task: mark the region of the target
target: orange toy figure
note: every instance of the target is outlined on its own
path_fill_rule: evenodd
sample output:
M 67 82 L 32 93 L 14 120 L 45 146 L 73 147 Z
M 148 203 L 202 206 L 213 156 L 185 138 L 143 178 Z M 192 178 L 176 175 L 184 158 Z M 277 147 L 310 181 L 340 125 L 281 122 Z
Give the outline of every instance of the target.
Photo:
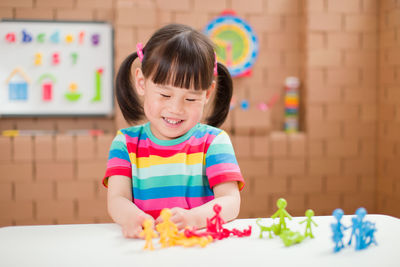
M 213 241 L 213 238 L 210 236 L 205 236 L 199 237 L 195 236 L 189 237 L 185 237 L 184 235 L 174 240 L 176 245 L 181 245 L 185 247 L 189 247 L 198 245 L 202 247 L 204 247 L 208 245 L 209 243 Z
M 177 227 L 170 219 L 172 215 L 171 211 L 170 210 L 166 208 L 161 211 L 160 215 L 163 220 L 164 221 L 156 226 L 156 230 L 160 233 L 160 242 L 162 245 L 162 247 L 165 247 L 174 245 L 175 240 L 178 235 L 178 231 Z
M 152 238 L 158 237 L 157 233 L 153 230 L 153 223 L 151 220 L 147 219 L 143 222 L 143 230 L 139 235 L 140 237 L 144 237 L 146 241 L 145 245 L 143 249 L 155 250 L 152 242 Z

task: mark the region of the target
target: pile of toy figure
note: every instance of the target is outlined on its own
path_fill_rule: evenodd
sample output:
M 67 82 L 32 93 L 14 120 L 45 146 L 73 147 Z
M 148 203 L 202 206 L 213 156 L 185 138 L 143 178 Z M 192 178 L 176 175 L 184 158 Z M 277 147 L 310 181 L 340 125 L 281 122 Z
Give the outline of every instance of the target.
M 351 227 L 352 231 L 348 244 L 350 246 L 354 236 L 355 238 L 355 249 L 358 250 L 364 249 L 373 243 L 377 245 L 376 241 L 373 234 L 377 231 L 374 223 L 364 220 L 367 213 L 366 208 L 361 207 L 356 210 L 355 216 L 352 219 L 352 223 Z M 332 215 L 337 221 L 331 224 L 331 228 L 333 232 L 332 238 L 335 244 L 334 252 L 337 252 L 344 248 L 343 240 L 344 234 L 342 232 L 350 228 L 345 226 L 340 222 L 344 214 L 343 209 L 335 209 Z
M 204 247 L 214 240 L 220 240 L 228 237 L 232 235 L 239 237 L 250 236 L 251 234 L 251 226 L 242 231 L 235 229 L 230 230 L 223 227 L 224 222 L 220 215 L 221 207 L 217 204 L 213 207 L 215 214 L 211 219 L 207 218 L 207 226 L 206 231 L 199 231 L 194 228 L 192 229 L 187 228 L 183 232 L 179 232 L 176 225 L 170 220 L 172 214 L 169 209 L 163 209 L 160 215 L 163 221 L 156 226 L 156 229 L 160 237 L 159 241 L 162 247 L 179 246 L 189 247 L 199 245 Z M 150 220 L 145 220 L 143 224 L 143 230 L 139 236 L 143 237 L 146 241 L 144 248 L 145 249 L 153 250 L 154 248 L 152 241 L 153 238 L 158 237 L 158 235 L 153 229 L 153 222 Z
M 257 218 L 256 222 L 260 229 L 260 233 L 259 237 L 262 238 L 264 232 L 269 232 L 269 238 L 272 238 L 272 233 L 281 238 L 285 246 L 290 246 L 294 244 L 302 242 L 306 237 L 314 238 L 311 229 L 312 224 L 319 226 L 312 220 L 312 216 L 314 216 L 314 210 L 308 209 L 305 213 L 307 218 L 299 223 L 301 224 L 306 222 L 306 227 L 304 235 L 297 231 L 295 232 L 289 229 L 286 224 L 285 218 L 292 219 L 292 217 L 286 210 L 287 203 L 285 199 L 279 198 L 277 202 L 278 211 L 270 217 L 274 219 L 279 217 L 279 223 L 277 224 L 274 223 L 270 226 L 265 226 L 260 223 L 261 218 Z
M 153 222 L 150 220 L 145 220 L 143 224 L 143 230 L 140 235 L 147 241 L 143 249 L 154 250 L 152 239 L 158 237 L 157 231 L 160 237 L 159 241 L 162 248 L 173 246 L 180 246 L 189 247 L 198 245 L 204 247 L 214 240 L 220 240 L 232 236 L 243 237 L 251 235 L 252 228 L 248 225 L 248 229 L 242 230 L 235 229 L 230 230 L 223 227 L 224 222 L 220 215 L 221 210 L 221 206 L 216 204 L 213 208 L 216 215 L 211 218 L 207 218 L 207 226 L 205 231 L 200 231 L 194 228 L 191 229 L 187 228 L 183 231 L 179 232 L 176 225 L 170 220 L 172 215 L 170 209 L 163 209 L 160 215 L 163 221 L 156 226 L 157 233 L 153 229 Z M 307 237 L 314 238 L 311 227 L 318 226 L 312 219 L 314 215 L 314 210 L 308 209 L 305 213 L 306 219 L 298 223 L 302 224 L 306 222 L 306 226 L 304 235 L 297 231 L 292 231 L 287 227 L 285 219 L 292 220 L 292 217 L 286 210 L 287 203 L 285 199 L 281 198 L 277 201 L 278 210 L 271 216 L 272 219 L 279 218 L 279 223 L 266 226 L 261 224 L 261 218 L 256 219 L 256 223 L 260 229 L 259 237 L 263 239 L 263 232 L 269 232 L 269 238 L 273 238 L 273 234 L 280 237 L 286 247 L 302 242 Z M 365 209 L 361 207 L 356 211 L 355 215 L 352 219 L 351 234 L 348 244 L 350 246 L 355 236 L 355 250 L 364 249 L 373 243 L 377 244 L 374 237 L 376 231 L 375 224 L 365 220 L 364 219 L 367 213 Z M 344 231 L 350 228 L 343 225 L 341 222 L 344 212 L 340 209 L 335 209 L 332 214 L 336 221 L 330 225 L 333 232 L 332 238 L 335 243 L 334 252 L 340 251 L 344 246 L 343 241 Z

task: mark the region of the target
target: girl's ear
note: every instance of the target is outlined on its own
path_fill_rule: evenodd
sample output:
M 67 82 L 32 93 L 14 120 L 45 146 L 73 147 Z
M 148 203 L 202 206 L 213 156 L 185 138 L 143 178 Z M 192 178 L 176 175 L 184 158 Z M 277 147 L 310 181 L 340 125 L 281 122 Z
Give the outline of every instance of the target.
M 216 84 L 216 83 L 217 82 L 213 81 L 209 89 L 207 90 L 206 95 L 206 105 L 210 99 L 210 98 L 215 90 Z
M 145 78 L 143 74 L 141 69 L 140 68 L 136 68 L 135 73 L 135 88 L 138 94 L 138 95 L 143 96 L 145 93 Z

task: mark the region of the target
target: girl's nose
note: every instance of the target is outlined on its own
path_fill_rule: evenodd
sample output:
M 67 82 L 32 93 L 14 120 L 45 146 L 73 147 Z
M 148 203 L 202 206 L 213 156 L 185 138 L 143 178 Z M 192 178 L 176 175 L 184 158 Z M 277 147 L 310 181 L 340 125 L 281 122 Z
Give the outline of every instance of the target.
M 184 110 L 184 99 L 174 98 L 170 102 L 169 108 L 170 112 L 177 114 L 182 114 Z

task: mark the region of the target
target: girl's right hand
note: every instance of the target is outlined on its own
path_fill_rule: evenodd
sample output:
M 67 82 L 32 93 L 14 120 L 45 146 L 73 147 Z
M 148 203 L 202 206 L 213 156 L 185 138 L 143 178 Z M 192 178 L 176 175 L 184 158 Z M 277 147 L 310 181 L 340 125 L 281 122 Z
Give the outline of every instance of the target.
M 138 216 L 134 218 L 121 225 L 122 229 L 122 233 L 125 238 L 139 238 L 143 239 L 144 238 L 139 236 L 143 229 L 141 224 L 147 219 L 154 221 L 153 217 L 147 214 L 143 214 Z

